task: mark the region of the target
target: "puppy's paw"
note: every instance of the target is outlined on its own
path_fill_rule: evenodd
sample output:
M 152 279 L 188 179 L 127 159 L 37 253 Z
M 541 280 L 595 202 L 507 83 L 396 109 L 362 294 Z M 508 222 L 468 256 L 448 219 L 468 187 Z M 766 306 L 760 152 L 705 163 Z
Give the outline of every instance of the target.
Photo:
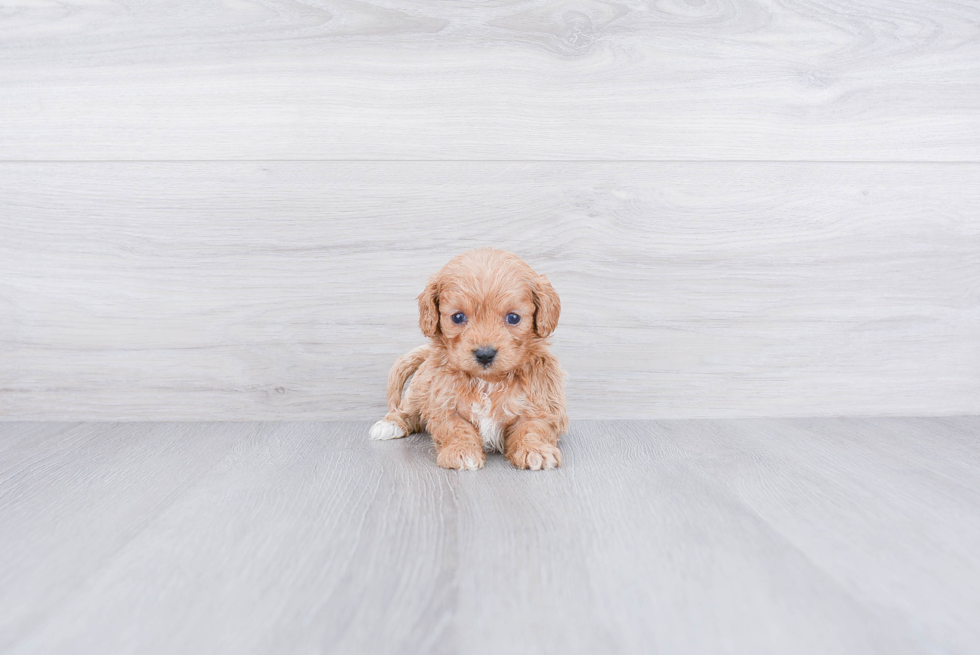
M 532 446 L 521 446 L 506 454 L 507 458 L 515 466 L 522 469 L 535 470 L 546 470 L 559 467 L 562 462 L 561 452 L 557 446 L 549 444 L 536 444 Z
M 441 467 L 449 469 L 466 470 L 475 470 L 483 468 L 486 456 L 481 449 L 473 445 L 448 445 L 439 452 L 437 458 L 437 464 Z
M 383 419 L 376 422 L 370 429 L 370 438 L 377 440 L 386 440 L 404 437 L 407 433 L 395 422 Z

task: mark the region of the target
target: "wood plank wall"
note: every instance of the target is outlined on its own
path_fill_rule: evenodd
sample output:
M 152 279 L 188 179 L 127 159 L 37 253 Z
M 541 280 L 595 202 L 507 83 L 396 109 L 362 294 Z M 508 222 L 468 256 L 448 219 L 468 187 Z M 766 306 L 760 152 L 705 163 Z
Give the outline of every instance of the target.
M 729 0 L 418 2 L 308 0 L 36 3 L 22 0 L 0 6 L 0 418 L 53 420 L 374 419 L 383 411 L 386 369 L 399 353 L 421 342 L 413 301 L 427 275 L 459 251 L 487 244 L 514 250 L 553 280 L 565 309 L 553 343 L 566 368 L 572 418 L 950 414 L 980 413 L 980 4 L 942 0 L 789 2 Z

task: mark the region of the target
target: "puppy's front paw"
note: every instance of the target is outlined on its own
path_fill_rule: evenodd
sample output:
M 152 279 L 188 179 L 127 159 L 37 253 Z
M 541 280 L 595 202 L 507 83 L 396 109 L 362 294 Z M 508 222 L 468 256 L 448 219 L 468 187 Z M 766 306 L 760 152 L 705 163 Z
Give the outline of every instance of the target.
M 370 438 L 377 440 L 386 440 L 404 437 L 406 433 L 396 422 L 382 419 L 376 422 L 370 429 Z
M 508 453 L 507 457 L 512 464 L 518 468 L 532 470 L 545 470 L 559 467 L 562 461 L 561 452 L 557 446 L 549 444 L 536 444 L 532 446 L 521 446 Z
M 445 446 L 438 454 L 437 459 L 437 464 L 441 467 L 449 469 L 466 470 L 476 470 L 484 467 L 485 459 L 485 454 L 481 449 L 473 445 L 459 445 L 454 444 Z

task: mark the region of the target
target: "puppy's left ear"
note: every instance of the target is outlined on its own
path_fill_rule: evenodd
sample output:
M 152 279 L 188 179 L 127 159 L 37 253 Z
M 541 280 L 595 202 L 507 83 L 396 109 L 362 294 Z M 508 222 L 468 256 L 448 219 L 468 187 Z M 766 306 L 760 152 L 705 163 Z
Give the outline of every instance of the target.
M 419 326 L 424 335 L 429 338 L 434 338 L 439 331 L 439 319 L 440 317 L 438 303 L 439 289 L 439 278 L 437 273 L 430 278 L 424 291 L 418 296 L 419 316 Z
M 535 307 L 534 326 L 536 334 L 540 337 L 546 337 L 553 333 L 557 326 L 561 308 L 559 297 L 549 281 L 544 275 L 537 275 L 531 284 Z

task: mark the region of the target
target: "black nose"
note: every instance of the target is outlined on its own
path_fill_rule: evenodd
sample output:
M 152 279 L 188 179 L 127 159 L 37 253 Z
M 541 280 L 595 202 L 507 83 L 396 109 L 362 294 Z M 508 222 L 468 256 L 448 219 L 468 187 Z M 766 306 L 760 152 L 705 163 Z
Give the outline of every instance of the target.
M 496 349 L 492 347 L 482 347 L 473 351 L 474 357 L 482 366 L 487 367 L 492 363 L 497 353 Z

